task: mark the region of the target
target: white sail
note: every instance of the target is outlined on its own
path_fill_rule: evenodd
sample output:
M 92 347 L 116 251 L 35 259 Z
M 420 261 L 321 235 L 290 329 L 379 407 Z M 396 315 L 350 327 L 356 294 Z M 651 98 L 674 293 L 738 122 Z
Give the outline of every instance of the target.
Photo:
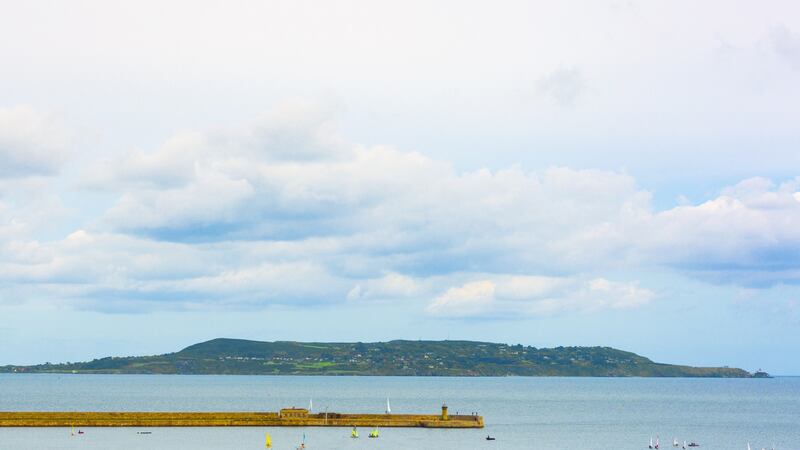
M 747 450 L 751 450 L 751 447 L 749 441 L 747 444 Z
M 389 414 L 391 413 L 390 402 L 389 403 L 389 399 L 387 396 L 386 409 L 386 413 Z
M 309 413 L 312 412 L 313 406 L 313 399 L 310 399 L 309 402 L 309 407 L 308 409 Z

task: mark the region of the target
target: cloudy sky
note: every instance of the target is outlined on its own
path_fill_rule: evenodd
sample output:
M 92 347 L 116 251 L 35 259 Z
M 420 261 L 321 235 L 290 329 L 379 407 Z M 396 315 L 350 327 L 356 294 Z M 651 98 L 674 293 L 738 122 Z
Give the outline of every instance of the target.
M 471 339 L 542 346 L 607 345 L 634 351 L 662 362 L 735 366 L 784 374 L 800 374 L 800 290 L 800 4 L 792 1 L 572 1 L 404 2 L 141 1 L 1 2 L 0 50 L 0 365 L 83 360 L 101 356 L 162 353 L 220 336 L 268 340 L 370 341 L 396 339 Z

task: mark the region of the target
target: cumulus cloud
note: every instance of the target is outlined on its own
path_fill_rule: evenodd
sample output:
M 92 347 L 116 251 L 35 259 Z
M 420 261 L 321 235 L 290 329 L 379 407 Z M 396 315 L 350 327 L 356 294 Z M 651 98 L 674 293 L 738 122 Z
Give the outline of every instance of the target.
M 641 236 L 635 243 L 649 261 L 670 265 L 710 281 L 751 286 L 767 286 L 779 283 L 800 283 L 800 229 L 795 225 L 800 222 L 799 178 L 774 186 L 770 180 L 753 178 L 726 189 L 717 197 L 697 205 L 681 206 L 643 217 L 634 232 Z
M 0 108 L 0 178 L 13 178 L 34 175 L 52 175 L 58 171 L 67 158 L 67 150 L 68 134 L 65 127 L 53 116 L 39 112 L 29 107 L 18 107 L 9 109 Z
M 146 304 L 148 309 L 159 308 L 169 309 L 207 306 L 245 308 L 262 307 L 268 304 L 301 305 L 311 303 L 315 304 L 343 300 L 351 281 L 331 275 L 321 264 L 301 258 L 279 261 L 285 250 L 268 246 L 257 248 L 246 245 L 190 244 L 159 241 L 117 234 L 100 233 L 78 230 L 61 240 L 53 242 L 25 241 L 10 241 L 0 246 L 0 285 L 9 284 L 36 286 L 39 294 L 86 308 L 110 312 L 133 310 Z
M 283 121 L 280 111 L 263 115 L 256 125 L 226 128 L 223 139 L 200 132 L 171 141 L 152 153 L 137 153 L 107 163 L 115 178 L 106 184 L 120 192 L 118 201 L 106 212 L 101 225 L 115 232 L 171 242 L 280 242 L 297 249 L 296 258 L 322 257 L 333 273 L 366 282 L 352 284 L 349 298 L 389 296 L 390 279 L 374 281 L 386 276 L 412 276 L 418 278 L 462 272 L 525 273 L 557 275 L 591 271 L 599 264 L 623 267 L 630 264 L 667 265 L 695 274 L 718 272 L 736 283 L 743 270 L 755 277 L 769 275 L 771 283 L 794 279 L 791 269 L 797 265 L 796 248 L 797 181 L 791 181 L 773 189 L 766 180 L 750 180 L 720 192 L 720 196 L 698 205 L 689 204 L 654 212 L 648 192 L 639 188 L 632 176 L 616 172 L 555 167 L 529 173 L 518 168 L 457 173 L 449 164 L 414 153 L 383 147 L 365 148 L 344 142 L 317 111 L 297 108 Z M 335 249 L 323 256 L 305 253 L 308 241 Z M 253 135 L 295 136 L 291 139 L 260 139 L 264 146 L 253 145 Z M 290 157 L 292 143 L 300 143 L 299 157 Z
M 483 280 L 481 281 L 474 281 L 457 287 L 453 287 L 449 289 L 444 293 L 436 298 L 427 308 L 427 312 L 437 315 L 446 315 L 460 317 L 472 316 L 486 313 L 495 314 L 491 307 L 494 302 L 495 290 L 495 285 L 492 281 Z
M 58 195 L 54 193 L 50 180 L 39 177 L 28 177 L 24 178 L 0 178 L 0 244 L 7 240 L 24 239 L 43 232 L 51 232 L 59 221 L 68 215 L 68 210 Z
M 699 204 L 685 203 L 670 209 L 654 210 L 650 196 L 628 173 L 555 167 L 530 172 L 519 168 L 459 172 L 446 162 L 385 146 L 367 148 L 342 141 L 323 113 L 298 107 L 288 112 L 270 112 L 251 124 L 204 132 L 184 132 L 150 153 L 138 150 L 89 169 L 85 187 L 104 190 L 116 198 L 98 220 L 87 220 L 87 227 L 62 239 L 37 240 L 34 224 L 49 221 L 34 214 L 58 209 L 17 196 L 0 195 L 0 285 L 31 287 L 48 291 L 36 295 L 81 299 L 86 307 L 113 309 L 113 305 L 222 305 L 246 307 L 337 302 L 418 302 L 432 317 L 489 316 L 497 318 L 636 307 L 648 304 L 656 294 L 630 280 L 609 281 L 607 273 L 621 273 L 632 268 L 658 271 L 667 268 L 711 282 L 761 287 L 800 282 L 800 178 L 776 185 L 762 178 L 748 179 Z
M 99 161 L 87 169 L 83 177 L 83 186 L 92 189 L 104 190 L 177 188 L 193 182 L 198 170 L 211 171 L 247 171 L 247 167 L 251 162 L 268 163 L 300 163 L 333 161 L 350 157 L 354 146 L 341 137 L 331 121 L 330 108 L 312 102 L 288 101 L 246 124 L 221 127 L 203 132 L 191 131 L 181 132 L 169 139 L 155 152 L 135 150 L 116 157 Z
M 347 295 L 347 300 L 392 300 L 412 298 L 423 294 L 425 287 L 423 282 L 412 277 L 397 273 L 389 273 L 379 278 L 363 280 L 350 289 Z
M 455 318 L 472 317 L 522 317 L 534 315 L 550 315 L 568 311 L 591 312 L 606 309 L 623 309 L 640 307 L 650 302 L 656 295 L 650 290 L 641 288 L 635 283 L 627 283 L 613 282 L 603 278 L 583 280 L 578 277 L 565 277 L 559 278 L 532 276 L 514 276 L 472 281 L 449 289 L 435 298 L 428 305 L 425 311 L 434 316 Z
M 132 151 L 112 159 L 104 159 L 93 164 L 83 175 L 82 185 L 90 189 L 115 191 L 125 187 L 144 189 L 150 188 L 157 189 L 176 187 L 189 183 L 194 175 L 195 165 L 198 157 L 204 152 L 208 145 L 205 136 L 201 133 L 186 133 L 176 135 L 163 144 L 157 152 Z
M 650 195 L 637 189 L 632 176 L 610 172 L 556 167 L 534 173 L 517 169 L 457 173 L 449 164 L 412 152 L 404 152 L 388 147 L 363 148 L 331 138 L 319 139 L 336 133 L 319 130 L 324 121 L 314 120 L 304 122 L 310 137 L 294 139 L 306 146 L 312 141 L 318 150 L 303 149 L 301 159 L 286 159 L 288 150 L 277 158 L 271 153 L 251 152 L 250 137 L 253 133 L 248 126 L 233 132 L 217 147 L 209 137 L 182 138 L 148 154 L 134 153 L 114 161 L 106 161 L 99 171 L 112 177 L 101 184 L 121 192 L 117 202 L 104 214 L 103 225 L 114 231 L 163 240 L 209 242 L 236 240 L 298 241 L 316 238 L 335 239 L 344 251 L 373 262 L 370 277 L 380 270 L 419 275 L 458 270 L 507 270 L 512 266 L 546 267 L 553 271 L 574 270 L 576 266 L 590 266 L 597 258 L 619 245 L 610 226 L 629 210 L 646 207 Z M 283 136 L 282 126 L 290 126 L 293 137 L 300 134 L 296 120 L 285 123 L 273 119 L 259 126 Z M 523 248 L 536 248 L 537 252 L 523 252 Z
M 107 220 L 123 231 L 146 230 L 146 234 L 168 240 L 190 240 L 196 235 L 213 235 L 222 236 L 229 230 L 234 232 L 247 217 L 248 209 L 255 204 L 255 188 L 245 179 L 238 179 L 227 177 L 215 171 L 198 168 L 193 181 L 179 189 L 145 190 L 136 193 L 128 192 L 107 212 Z

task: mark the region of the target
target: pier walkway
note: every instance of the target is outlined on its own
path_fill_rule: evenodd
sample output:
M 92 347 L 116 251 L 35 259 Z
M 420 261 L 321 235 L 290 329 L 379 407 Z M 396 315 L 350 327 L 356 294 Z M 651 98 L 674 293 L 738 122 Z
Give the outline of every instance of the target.
M 484 424 L 483 417 L 478 415 L 448 415 L 445 407 L 440 415 L 394 414 L 346 414 L 329 412 L 311 414 L 307 410 L 298 408 L 287 408 L 277 412 L 0 412 L 0 427 L 207 427 L 242 426 L 279 427 L 287 426 L 374 427 L 470 428 L 483 428 Z

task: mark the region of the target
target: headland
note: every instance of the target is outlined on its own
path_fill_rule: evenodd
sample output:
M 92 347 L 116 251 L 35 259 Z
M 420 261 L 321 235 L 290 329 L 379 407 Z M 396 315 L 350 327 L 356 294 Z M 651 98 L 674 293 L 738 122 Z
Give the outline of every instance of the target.
M 0 373 L 141 374 L 295 375 L 444 376 L 581 376 L 604 377 L 723 377 L 748 378 L 754 375 L 742 369 L 723 367 L 696 367 L 658 363 L 637 354 L 607 347 L 564 347 L 548 348 L 469 341 L 397 341 L 370 343 L 262 342 L 237 339 L 216 339 L 192 345 L 177 352 L 152 356 L 107 357 L 85 362 L 20 366 L 14 365 L 0 366 Z

